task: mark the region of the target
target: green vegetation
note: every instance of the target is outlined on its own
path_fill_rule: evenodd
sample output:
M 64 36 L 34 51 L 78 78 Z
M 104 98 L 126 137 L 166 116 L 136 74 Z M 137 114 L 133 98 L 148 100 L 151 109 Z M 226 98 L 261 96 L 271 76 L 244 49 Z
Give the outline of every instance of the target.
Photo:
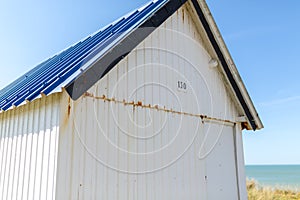
M 247 180 L 248 199 L 251 200 L 300 200 L 300 192 L 296 192 L 291 190 L 279 189 L 267 187 L 263 187 L 259 186 L 255 180 Z

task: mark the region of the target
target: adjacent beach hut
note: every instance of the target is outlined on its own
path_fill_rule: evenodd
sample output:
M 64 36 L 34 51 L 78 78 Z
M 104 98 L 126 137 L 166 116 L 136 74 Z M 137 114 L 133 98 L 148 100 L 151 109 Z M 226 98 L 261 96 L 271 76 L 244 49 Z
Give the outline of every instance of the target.
M 37 66 L 23 76 L 0 91 L 0 199 L 129 199 L 247 199 L 246 193 L 242 137 L 242 129 L 255 130 L 264 128 L 205 2 L 201 0 L 155 0 L 132 12 Z

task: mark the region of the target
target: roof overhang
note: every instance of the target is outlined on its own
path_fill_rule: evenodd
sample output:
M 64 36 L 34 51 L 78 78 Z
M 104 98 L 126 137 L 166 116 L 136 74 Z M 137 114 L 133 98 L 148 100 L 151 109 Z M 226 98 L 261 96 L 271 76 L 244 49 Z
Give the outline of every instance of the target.
M 246 122 L 243 123 L 244 128 L 248 130 L 258 130 L 264 128 L 261 119 L 260 119 L 251 99 L 241 78 L 234 63 L 232 58 L 220 33 L 207 5 L 205 1 L 191 0 L 192 3 L 203 26 L 213 48 L 221 64 L 222 70 L 227 80 L 228 81 L 238 103 L 241 106 L 245 116 L 246 116 Z

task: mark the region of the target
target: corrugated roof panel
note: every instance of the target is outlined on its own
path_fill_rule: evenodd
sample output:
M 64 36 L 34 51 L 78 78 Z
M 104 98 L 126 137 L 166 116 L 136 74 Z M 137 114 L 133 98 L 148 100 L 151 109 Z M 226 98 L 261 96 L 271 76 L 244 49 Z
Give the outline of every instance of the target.
M 0 91 L 0 109 L 5 111 L 13 106 L 18 106 L 27 100 L 31 101 L 36 98 L 42 93 L 47 95 L 54 91 L 57 91 L 57 87 L 61 87 L 71 83 L 81 72 L 81 67 L 96 55 L 105 50 L 116 41 L 121 39 L 128 32 L 135 28 L 157 11 L 160 7 L 170 1 L 168 0 L 154 0 L 140 8 L 126 15 L 110 25 L 74 45 L 40 64 L 5 88 Z

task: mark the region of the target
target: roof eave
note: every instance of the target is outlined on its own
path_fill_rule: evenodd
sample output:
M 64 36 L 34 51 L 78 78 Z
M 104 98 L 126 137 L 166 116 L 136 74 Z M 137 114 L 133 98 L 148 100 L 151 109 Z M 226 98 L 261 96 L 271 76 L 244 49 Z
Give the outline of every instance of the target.
M 230 84 L 232 90 L 238 103 L 241 107 L 247 119 L 247 123 L 245 125 L 246 130 L 259 130 L 264 127 L 262 122 L 247 91 L 245 86 L 241 78 L 230 54 L 215 22 L 205 1 L 201 0 L 191 0 L 192 3 L 199 17 L 199 18 L 203 25 L 209 39 L 215 51 L 222 66 L 225 76 Z

